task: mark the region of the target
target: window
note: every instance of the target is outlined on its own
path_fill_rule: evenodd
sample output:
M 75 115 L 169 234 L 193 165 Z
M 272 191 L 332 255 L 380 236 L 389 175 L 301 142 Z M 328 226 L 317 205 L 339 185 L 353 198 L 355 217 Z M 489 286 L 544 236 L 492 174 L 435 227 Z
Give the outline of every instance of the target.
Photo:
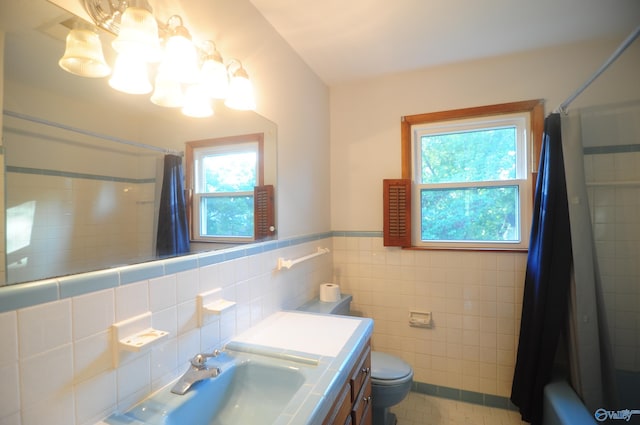
M 403 180 L 388 180 L 385 185 L 385 246 L 408 246 L 428 248 L 501 249 L 527 249 L 530 228 L 534 177 L 532 173 L 537 160 L 542 130 L 542 103 L 538 101 L 522 102 L 404 117 L 402 124 Z
M 262 133 L 228 138 L 191 142 L 187 143 L 187 187 L 191 190 L 190 205 L 191 238 L 196 241 L 225 242 L 248 242 L 260 239 L 273 234 L 273 186 L 263 186 L 263 140 Z

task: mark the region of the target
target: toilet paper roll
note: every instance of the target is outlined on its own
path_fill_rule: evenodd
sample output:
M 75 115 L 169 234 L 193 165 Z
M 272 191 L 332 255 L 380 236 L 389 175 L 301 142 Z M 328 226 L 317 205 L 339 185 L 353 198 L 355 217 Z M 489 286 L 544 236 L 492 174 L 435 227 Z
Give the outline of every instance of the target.
M 339 285 L 331 283 L 324 283 L 320 285 L 320 301 L 325 302 L 335 302 L 341 299 L 340 289 Z

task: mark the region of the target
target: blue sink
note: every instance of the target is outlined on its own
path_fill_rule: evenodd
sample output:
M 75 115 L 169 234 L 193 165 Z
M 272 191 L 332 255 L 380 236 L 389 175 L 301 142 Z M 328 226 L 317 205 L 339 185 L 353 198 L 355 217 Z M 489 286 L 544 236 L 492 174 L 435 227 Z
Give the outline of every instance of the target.
M 193 390 L 198 393 L 169 414 L 166 421 L 166 425 L 225 425 L 248 424 L 266 424 L 274 422 L 304 382 L 304 376 L 297 370 L 289 368 L 272 366 L 248 361 L 225 371 L 216 378 L 201 382 L 199 386 Z M 201 408 L 206 405 L 206 409 Z
M 170 392 L 171 385 L 165 387 L 125 413 L 111 416 L 105 423 L 116 425 L 126 424 L 171 425 L 263 425 L 275 422 L 307 380 L 308 373 L 312 366 L 256 355 L 223 353 L 217 358 L 208 361 L 209 365 L 220 367 L 222 372 L 218 376 L 195 383 L 185 395 L 177 395 Z

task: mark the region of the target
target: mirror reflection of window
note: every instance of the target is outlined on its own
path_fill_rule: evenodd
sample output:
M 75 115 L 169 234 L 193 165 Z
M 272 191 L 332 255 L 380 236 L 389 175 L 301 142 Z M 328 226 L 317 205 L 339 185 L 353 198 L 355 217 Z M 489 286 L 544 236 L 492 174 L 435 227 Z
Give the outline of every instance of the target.
M 30 201 L 8 208 L 6 212 L 7 230 L 7 254 L 13 254 L 24 248 L 29 246 L 31 242 L 31 236 L 34 225 L 34 220 L 36 205 L 36 201 Z
M 273 210 L 273 206 L 261 205 L 260 189 L 264 185 L 263 156 L 263 133 L 200 141 L 187 143 L 187 186 L 192 191 L 190 216 L 191 222 L 192 239 L 196 241 L 223 242 L 249 242 L 262 239 L 259 223 L 263 221 L 264 210 Z
M 214 238 L 235 238 L 253 240 L 254 206 L 253 189 L 257 186 L 258 148 L 258 143 L 246 143 L 239 145 L 225 145 L 196 149 L 196 166 L 195 196 L 198 200 L 194 206 L 198 228 L 197 239 Z

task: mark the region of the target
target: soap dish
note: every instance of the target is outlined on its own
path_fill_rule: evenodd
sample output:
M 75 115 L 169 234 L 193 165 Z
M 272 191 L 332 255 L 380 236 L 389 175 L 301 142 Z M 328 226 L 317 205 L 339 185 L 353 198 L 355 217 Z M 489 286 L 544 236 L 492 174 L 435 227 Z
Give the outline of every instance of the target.
M 222 298 L 222 288 L 217 288 L 212 290 L 198 294 L 197 297 L 198 319 L 198 323 L 200 327 L 204 326 L 207 322 L 207 316 L 218 315 L 222 314 L 225 311 L 235 306 L 235 302 Z
M 121 348 L 127 351 L 131 351 L 136 352 L 140 351 L 147 346 L 149 346 L 159 341 L 168 335 L 169 333 L 165 331 L 158 330 L 151 328 L 149 328 L 135 334 L 119 340 L 119 344 Z
M 203 309 L 210 313 L 215 314 L 220 314 L 224 311 L 235 306 L 235 302 L 223 299 L 219 299 L 208 304 L 202 306 Z
M 119 363 L 133 355 L 127 353 L 133 353 L 146 351 L 169 335 L 166 331 L 154 329 L 151 322 L 152 316 L 151 312 L 147 312 L 143 314 L 112 324 L 112 337 L 113 363 L 116 368 Z

